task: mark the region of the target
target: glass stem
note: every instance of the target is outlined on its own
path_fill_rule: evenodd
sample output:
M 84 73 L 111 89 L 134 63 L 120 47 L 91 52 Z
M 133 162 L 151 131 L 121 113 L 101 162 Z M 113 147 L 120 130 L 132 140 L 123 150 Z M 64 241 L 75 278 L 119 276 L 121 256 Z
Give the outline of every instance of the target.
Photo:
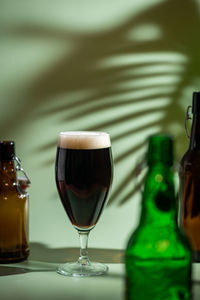
M 88 239 L 89 231 L 78 231 L 80 240 L 80 256 L 78 260 L 78 263 L 82 265 L 82 266 L 89 265 L 90 265 L 90 262 L 88 256 L 88 251 L 87 247 L 88 243 Z

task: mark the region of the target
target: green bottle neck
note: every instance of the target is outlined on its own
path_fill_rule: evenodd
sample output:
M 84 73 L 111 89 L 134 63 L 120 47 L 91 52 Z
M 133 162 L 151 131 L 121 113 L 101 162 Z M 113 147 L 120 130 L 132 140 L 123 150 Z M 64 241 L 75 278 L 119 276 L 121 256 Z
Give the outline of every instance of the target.
M 142 225 L 146 224 L 147 225 L 152 224 L 156 226 L 176 226 L 176 210 L 177 212 L 176 206 L 174 186 L 174 180 L 172 171 L 170 166 L 169 166 L 160 162 L 150 166 L 146 177 L 144 190 L 143 195 L 141 216 L 140 223 Z

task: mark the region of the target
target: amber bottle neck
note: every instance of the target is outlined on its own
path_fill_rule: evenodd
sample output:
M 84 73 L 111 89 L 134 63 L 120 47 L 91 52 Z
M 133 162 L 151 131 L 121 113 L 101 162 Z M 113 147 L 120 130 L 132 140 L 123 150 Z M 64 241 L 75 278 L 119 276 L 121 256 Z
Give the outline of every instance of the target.
M 200 116 L 199 112 L 197 115 L 196 112 L 193 116 L 193 120 L 192 125 L 191 134 L 189 148 L 190 150 L 199 149 L 200 151 Z
M 0 180 L 3 181 L 8 179 L 14 181 L 12 182 L 16 182 L 17 178 L 16 176 L 16 172 L 14 162 L 13 160 L 0 160 Z

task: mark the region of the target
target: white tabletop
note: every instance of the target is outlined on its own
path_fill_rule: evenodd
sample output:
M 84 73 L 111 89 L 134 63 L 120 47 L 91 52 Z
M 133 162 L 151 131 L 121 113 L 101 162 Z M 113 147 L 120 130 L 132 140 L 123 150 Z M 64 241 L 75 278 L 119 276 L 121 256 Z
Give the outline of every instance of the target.
M 108 263 L 109 271 L 107 275 L 94 277 L 82 278 L 67 277 L 57 274 L 55 270 L 58 264 L 58 263 L 43 262 L 30 259 L 24 262 L 14 264 L 0 265 L 0 294 L 2 300 L 20 299 L 23 300 L 48 299 L 67 300 L 65 299 L 74 300 L 100 300 L 104 299 L 115 300 L 124 300 L 125 280 L 125 273 L 124 264 L 120 262 L 121 259 L 120 250 L 108 250 L 108 253 L 106 261 L 113 252 L 115 261 L 119 258 L 119 263 Z M 193 293 L 194 295 L 193 300 L 200 300 L 200 264 L 193 264 Z M 104 250 L 104 254 L 106 254 L 106 250 Z

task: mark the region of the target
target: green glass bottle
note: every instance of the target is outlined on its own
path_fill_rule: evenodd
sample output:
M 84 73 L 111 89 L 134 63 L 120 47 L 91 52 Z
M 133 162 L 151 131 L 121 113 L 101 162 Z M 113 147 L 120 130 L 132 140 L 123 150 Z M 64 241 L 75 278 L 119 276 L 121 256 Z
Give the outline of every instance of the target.
M 155 135 L 150 137 L 147 159 L 147 163 L 149 168 L 146 177 L 142 201 L 142 206 L 140 222 L 137 228 L 130 238 L 126 251 L 126 300 L 174 300 L 183 299 L 181 300 L 191 299 L 191 253 L 189 244 L 186 238 L 179 229 L 177 223 L 177 203 L 175 195 L 173 173 L 171 168 L 173 163 L 173 142 L 170 136 L 164 135 Z

